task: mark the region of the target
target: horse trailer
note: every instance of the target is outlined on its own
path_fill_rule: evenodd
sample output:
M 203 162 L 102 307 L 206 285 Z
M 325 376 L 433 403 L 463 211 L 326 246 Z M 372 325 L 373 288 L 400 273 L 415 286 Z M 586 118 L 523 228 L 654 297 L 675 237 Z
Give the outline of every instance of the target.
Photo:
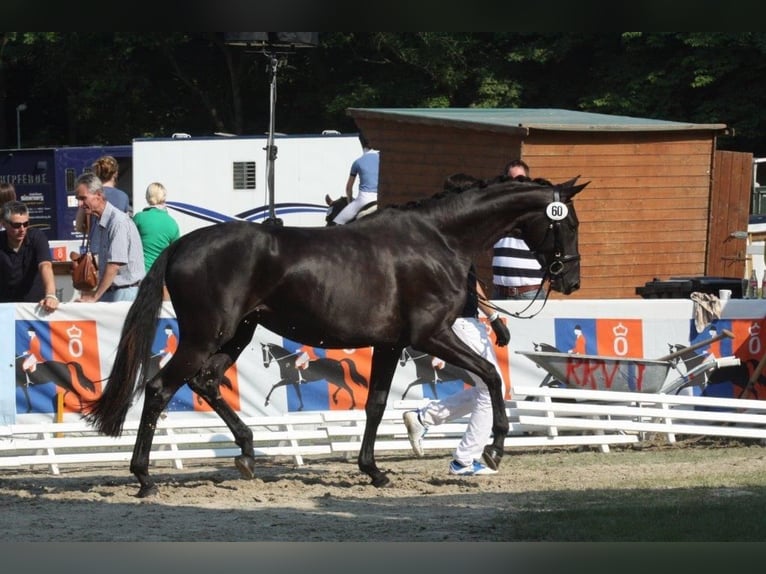
M 264 221 L 273 214 L 286 226 L 324 226 L 326 209 L 325 194 L 335 198 L 344 194 L 351 164 L 362 152 L 357 134 L 331 134 L 317 135 L 275 136 L 276 156 L 273 160 L 273 188 L 269 188 L 269 159 L 266 152 L 267 136 L 199 137 L 177 134 L 171 138 L 141 138 L 133 140 L 133 205 L 136 213 L 146 206 L 145 191 L 149 183 L 161 182 L 168 191 L 167 205 L 169 212 L 178 222 L 182 235 L 200 227 L 229 220 Z

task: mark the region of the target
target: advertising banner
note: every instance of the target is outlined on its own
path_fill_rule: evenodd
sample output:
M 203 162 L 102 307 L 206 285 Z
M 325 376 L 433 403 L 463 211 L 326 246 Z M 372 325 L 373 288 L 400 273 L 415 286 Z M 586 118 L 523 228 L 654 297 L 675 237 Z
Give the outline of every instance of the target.
M 528 301 L 497 301 L 497 305 L 509 313 L 503 317 L 512 335 L 508 347 L 495 347 L 509 399 L 527 387 L 555 383 L 555 376 L 521 352 L 546 351 L 574 356 L 615 357 L 630 368 L 637 368 L 631 359 L 657 359 L 727 330 L 734 334 L 698 348 L 668 368 L 668 377 L 682 376 L 689 362 L 711 355 L 718 357 L 737 355 L 743 365 L 716 374 L 715 383 L 689 392 L 738 397 L 764 352 L 766 300 L 730 300 L 719 316 L 697 331 L 692 300 L 678 299 L 659 300 L 549 301 L 527 310 Z M 0 424 L 80 420 L 83 403 L 99 396 L 108 380 L 121 329 L 130 303 L 65 303 L 53 314 L 43 314 L 35 304 L 0 304 Z M 367 398 L 372 349 L 326 349 L 309 347 L 258 327 L 251 342 L 227 373 L 222 395 L 241 416 L 276 416 L 294 412 L 363 409 Z M 466 371 L 407 346 L 403 352 L 393 380 L 389 401 L 441 398 L 476 383 Z M 175 353 L 180 335 L 171 303 L 165 303 L 153 333 L 149 376 L 156 374 Z M 184 384 L 169 403 L 166 416 L 215 416 L 208 405 Z M 608 388 L 616 378 L 607 363 L 596 362 L 573 372 L 568 385 L 584 388 Z M 128 413 L 128 419 L 139 420 L 141 404 L 140 394 Z M 759 381 L 749 399 L 765 396 L 766 385 Z M 494 342 L 494 335 L 487 323 L 488 334 Z

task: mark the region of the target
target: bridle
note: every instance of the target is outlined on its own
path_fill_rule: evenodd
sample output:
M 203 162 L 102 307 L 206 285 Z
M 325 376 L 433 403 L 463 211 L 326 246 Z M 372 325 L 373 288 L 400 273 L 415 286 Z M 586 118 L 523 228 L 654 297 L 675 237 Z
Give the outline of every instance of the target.
M 553 201 L 546 208 L 546 214 L 549 221 L 546 230 L 546 235 L 543 240 L 543 244 L 549 233 L 553 232 L 554 257 L 547 267 L 544 278 L 551 279 L 563 274 L 566 264 L 582 259 L 579 254 L 564 254 L 565 250 L 562 239 L 561 227 L 562 223 L 568 217 L 568 209 L 564 203 L 560 201 L 560 191 L 554 190 L 554 194 Z M 543 262 L 538 258 L 542 266 Z
M 531 319 L 541 312 L 547 303 L 551 290 L 550 285 L 553 279 L 563 274 L 567 264 L 581 260 L 580 254 L 566 254 L 562 238 L 561 225 L 568 217 L 568 208 L 560 199 L 560 194 L 559 190 L 553 190 L 553 201 L 546 206 L 546 215 L 548 219 L 548 224 L 541 245 L 545 243 L 550 234 L 553 234 L 554 255 L 550 262 L 546 263 L 539 254 L 533 251 L 544 272 L 540 285 L 534 297 L 525 308 L 518 312 L 510 313 L 501 309 L 485 300 L 483 302 L 497 311 L 519 319 Z M 547 281 L 548 285 L 542 305 L 537 311 L 529 315 L 522 315 L 536 302 Z

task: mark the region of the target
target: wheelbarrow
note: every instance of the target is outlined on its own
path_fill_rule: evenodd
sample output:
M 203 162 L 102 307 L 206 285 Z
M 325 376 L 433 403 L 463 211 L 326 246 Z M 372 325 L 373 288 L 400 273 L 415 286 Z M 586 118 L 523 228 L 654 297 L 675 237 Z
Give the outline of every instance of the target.
M 724 329 L 720 334 L 656 359 L 577 354 L 554 351 L 515 351 L 527 357 L 548 373 L 541 386 L 553 381 L 559 381 L 564 387 L 594 390 L 605 390 L 630 392 L 676 394 L 682 389 L 694 386 L 706 387 L 710 372 L 722 367 L 740 365 L 739 358 L 732 356 L 717 359 L 710 354 L 700 362 L 687 370 L 684 358 L 688 358 L 696 350 L 724 338 L 733 338 L 731 331 Z

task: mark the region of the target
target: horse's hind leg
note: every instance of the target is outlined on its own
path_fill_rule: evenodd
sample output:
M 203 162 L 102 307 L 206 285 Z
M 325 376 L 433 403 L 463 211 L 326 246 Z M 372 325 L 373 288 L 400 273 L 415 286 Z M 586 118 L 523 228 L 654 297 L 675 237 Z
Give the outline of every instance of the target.
M 221 418 L 232 432 L 235 442 L 241 448 L 241 454 L 234 459 L 235 465 L 244 478 L 253 478 L 255 474 L 255 460 L 252 430 L 244 423 L 230 406 L 223 398 L 220 392 L 220 385 L 224 378 L 226 370 L 235 363 L 237 359 L 252 337 L 257 324 L 253 321 L 245 319 L 238 326 L 234 337 L 230 340 L 206 362 L 200 372 L 188 382 L 189 386 L 205 400 Z
M 158 418 L 180 386 L 181 382 L 166 385 L 162 376 L 157 376 L 146 385 L 144 396 L 144 403 L 129 470 L 136 476 L 140 484 L 140 489 L 136 496 L 140 498 L 157 495 L 159 490 L 148 472 L 151 448 Z M 184 379 L 170 375 L 167 380 L 181 381 Z
M 180 386 L 186 381 L 205 398 L 208 386 L 200 384 L 201 379 L 213 380 L 216 386 L 222 381 L 225 370 L 232 364 L 252 337 L 256 324 L 243 320 L 237 328 L 235 336 L 220 350 L 216 351 L 215 342 L 191 329 L 187 331 L 182 326 L 181 330 L 182 334 L 177 351 L 163 369 L 146 385 L 143 410 L 131 461 L 130 470 L 137 478 L 141 486 L 137 495 L 140 498 L 157 494 L 158 490 L 148 471 L 151 448 L 158 418 Z M 240 427 L 235 424 L 231 429 L 243 450 L 243 455 L 249 451 L 252 459 L 252 434 L 248 440 L 246 428 L 245 435 L 241 434 Z M 221 358 L 214 354 L 223 352 L 228 356 Z M 230 420 L 224 419 L 228 425 Z
M 231 407 L 223 398 L 220 392 L 220 383 L 226 370 L 231 366 L 232 362 L 229 356 L 217 353 L 205 366 L 200 374 L 189 381 L 189 386 L 209 404 L 232 432 L 235 442 L 241 448 L 241 454 L 234 458 L 235 465 L 244 478 L 253 478 L 255 474 L 255 462 L 252 430 L 242 421 Z
M 365 407 L 366 415 L 366 424 L 361 448 L 358 457 L 358 465 L 361 471 L 371 476 L 373 486 L 380 487 L 387 485 L 390 481 L 386 474 L 380 471 L 375 462 L 374 451 L 376 435 L 386 406 L 392 380 L 402 348 L 376 347 L 373 350 L 369 392 Z

